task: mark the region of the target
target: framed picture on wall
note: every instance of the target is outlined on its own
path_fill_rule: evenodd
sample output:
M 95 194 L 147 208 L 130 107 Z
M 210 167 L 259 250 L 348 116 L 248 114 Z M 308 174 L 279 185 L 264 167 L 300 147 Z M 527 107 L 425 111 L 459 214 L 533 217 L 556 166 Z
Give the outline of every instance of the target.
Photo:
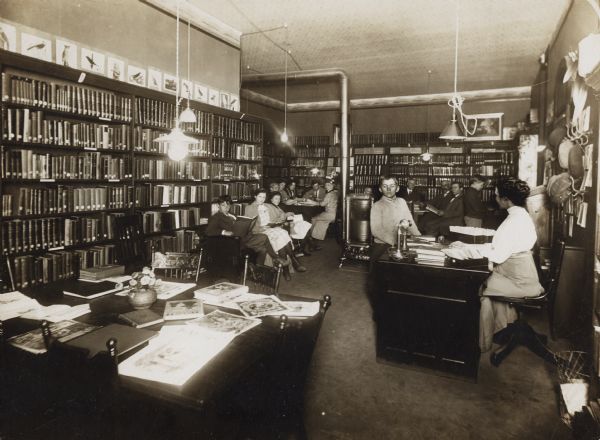
M 162 73 L 160 70 L 153 68 L 148 68 L 148 88 L 161 91 L 162 87 Z
M 220 101 L 219 106 L 222 108 L 229 109 L 229 100 L 230 98 L 229 93 L 221 91 L 220 94 Z
M 229 103 L 229 109 L 235 111 L 240 111 L 240 99 L 238 95 L 231 94 L 230 96 Z
M 196 83 L 194 85 L 194 99 L 196 100 L 204 103 L 208 103 L 208 87 L 204 85 Z
M 146 86 L 146 69 L 141 67 L 129 64 L 127 72 L 127 81 L 132 84 L 144 87 Z
M 469 132 L 475 132 L 471 135 L 467 135 L 467 140 L 502 140 L 502 127 L 503 113 L 489 113 L 487 114 L 483 114 L 471 115 L 467 121 L 467 128 Z
M 16 28 L 12 25 L 5 22 L 0 21 L 0 48 L 10 51 L 15 52 L 17 51 L 16 43 L 17 44 Z
M 178 89 L 178 82 L 177 77 L 174 76 L 166 73 L 164 73 L 163 76 L 163 91 L 171 93 L 176 94 Z
M 215 106 L 219 106 L 219 91 L 215 89 L 213 89 L 209 87 L 208 94 L 208 104 Z
M 80 67 L 83 69 L 96 73 L 101 74 L 105 74 L 105 56 L 103 53 L 99 52 L 86 48 L 81 48 Z
M 124 81 L 125 79 L 125 65 L 124 61 L 113 57 L 108 57 L 107 64 L 107 77 L 117 80 Z
M 74 68 L 78 68 L 77 59 L 77 45 L 69 41 L 57 38 L 55 41 L 55 60 L 57 64 Z
M 52 45 L 51 40 L 35 35 L 23 32 L 21 34 L 21 53 L 24 55 L 36 58 L 45 61 L 52 62 Z
M 182 79 L 181 82 L 181 97 L 185 99 L 193 99 L 193 84 L 191 81 Z

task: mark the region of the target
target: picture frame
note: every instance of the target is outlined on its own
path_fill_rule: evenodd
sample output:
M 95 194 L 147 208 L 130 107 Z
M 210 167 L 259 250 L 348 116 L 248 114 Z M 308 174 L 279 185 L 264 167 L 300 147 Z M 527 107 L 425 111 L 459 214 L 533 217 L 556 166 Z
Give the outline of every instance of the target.
M 208 104 L 218 107 L 219 105 L 219 99 L 220 95 L 218 90 L 209 87 L 208 92 Z
M 16 27 L 4 21 L 0 21 L 0 48 L 6 50 L 13 52 L 17 52 L 17 36 Z
M 55 43 L 55 62 L 61 65 L 77 69 L 78 67 L 78 63 L 77 50 L 78 46 L 70 41 L 62 39 L 56 38 Z
M 148 68 L 148 88 L 160 91 L 162 90 L 162 73 L 160 70 L 153 68 L 149 67 L 151 68 Z
M 163 91 L 167 92 L 168 93 L 176 94 L 178 92 L 178 88 L 179 86 L 177 77 L 173 75 L 167 73 L 163 73 Z
M 186 99 L 193 99 L 193 85 L 192 81 L 191 81 L 183 79 L 181 81 L 181 95 L 180 93 L 181 98 Z
M 239 112 L 240 110 L 241 105 L 239 96 L 234 94 L 230 94 L 229 107 L 229 109 L 235 111 Z
M 45 61 L 52 62 L 52 43 L 50 39 L 24 32 L 21 32 L 21 54 Z
M 219 105 L 220 107 L 225 109 L 229 109 L 229 103 L 230 97 L 229 93 L 222 91 L 220 91 L 220 100 Z
M 474 134 L 467 136 L 467 140 L 501 140 L 503 131 L 503 113 L 488 113 L 482 114 L 470 115 L 467 121 L 467 128 L 469 132 L 474 130 Z
M 205 85 L 197 83 L 195 83 L 194 86 L 194 99 L 203 103 L 208 103 L 208 87 Z
M 108 57 L 107 62 L 107 74 L 106 72 L 107 77 L 113 79 L 121 81 L 125 81 L 125 61 L 112 57 Z
M 145 68 L 129 64 L 127 71 L 127 82 L 131 84 L 136 85 L 143 87 L 146 87 L 146 70 Z
M 80 65 L 81 69 L 85 70 L 102 75 L 106 74 L 105 73 L 105 56 L 103 53 L 99 52 L 86 48 L 81 48 Z

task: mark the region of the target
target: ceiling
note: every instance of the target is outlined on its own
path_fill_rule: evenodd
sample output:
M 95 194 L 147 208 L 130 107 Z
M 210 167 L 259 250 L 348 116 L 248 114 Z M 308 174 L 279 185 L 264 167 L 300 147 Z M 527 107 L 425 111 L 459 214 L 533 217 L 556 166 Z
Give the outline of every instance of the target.
M 188 0 L 193 5 L 241 32 L 242 73 L 259 73 L 280 72 L 284 70 L 285 53 L 281 48 L 287 45 L 290 51 L 289 70 L 302 70 L 339 67 L 349 74 L 350 98 L 363 98 L 445 92 L 453 90 L 456 2 L 449 0 L 287 0 Z M 538 69 L 538 57 L 544 51 L 569 4 L 569 0 L 459 0 L 458 91 L 532 85 Z M 428 86 L 428 70 L 432 71 Z

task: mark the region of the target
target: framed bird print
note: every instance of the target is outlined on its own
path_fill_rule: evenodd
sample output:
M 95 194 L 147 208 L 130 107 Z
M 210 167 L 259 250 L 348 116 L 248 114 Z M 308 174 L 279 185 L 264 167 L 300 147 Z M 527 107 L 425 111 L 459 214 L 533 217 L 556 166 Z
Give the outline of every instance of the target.
M 103 53 L 99 52 L 86 48 L 81 48 L 80 68 L 95 73 L 103 75 L 105 72 L 105 56 Z
M 127 72 L 127 81 L 128 83 L 144 87 L 146 86 L 146 69 L 141 67 L 136 66 L 129 64 Z
M 52 61 L 52 46 L 50 40 L 39 36 L 23 32 L 21 34 L 21 54 L 50 62 Z
M 16 30 L 15 26 L 12 25 L 5 22 L 0 21 L 0 48 L 6 50 L 14 52 L 18 51 L 17 50 L 16 45 L 17 41 Z
M 193 99 L 193 84 L 191 81 L 182 79 L 181 82 L 181 97 L 187 99 Z
M 229 93 L 221 91 L 219 94 L 220 98 L 219 106 L 222 108 L 229 109 L 229 100 L 230 98 Z
M 218 90 L 214 89 L 213 89 L 209 87 L 208 92 L 208 104 L 215 106 L 219 106 L 219 100 L 220 95 Z
M 147 87 L 159 91 L 162 90 L 162 72 L 156 69 L 152 68 L 148 68 L 148 76 L 147 83 L 148 81 Z
M 235 111 L 240 111 L 240 99 L 238 95 L 231 94 L 229 100 L 229 109 Z
M 108 57 L 107 62 L 107 74 L 106 72 L 107 77 L 116 80 L 125 81 L 125 61 L 112 57 Z
M 77 45 L 69 41 L 64 40 L 56 38 L 55 43 L 55 62 L 61 65 L 78 69 L 77 56 Z
M 196 83 L 194 85 L 194 99 L 196 100 L 204 103 L 208 103 L 208 87 L 204 85 Z
M 166 73 L 164 73 L 163 76 L 163 91 L 171 93 L 176 94 L 178 89 L 178 82 L 177 77 L 174 76 Z

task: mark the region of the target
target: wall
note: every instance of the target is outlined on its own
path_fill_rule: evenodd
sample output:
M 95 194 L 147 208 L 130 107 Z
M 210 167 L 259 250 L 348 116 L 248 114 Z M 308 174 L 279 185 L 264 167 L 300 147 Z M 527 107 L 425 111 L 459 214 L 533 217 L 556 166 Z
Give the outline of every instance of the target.
M 170 74 L 175 74 L 175 37 L 176 19 L 165 13 L 137 0 L 0 0 L 0 17 L 50 34 L 72 40 L 86 46 L 119 56 L 146 67 L 151 66 Z M 209 85 L 214 88 L 239 95 L 239 79 L 240 63 L 239 50 L 223 42 L 192 27 L 191 38 L 191 76 L 193 80 Z M 180 24 L 180 76 L 185 78 L 187 71 L 187 25 Z

